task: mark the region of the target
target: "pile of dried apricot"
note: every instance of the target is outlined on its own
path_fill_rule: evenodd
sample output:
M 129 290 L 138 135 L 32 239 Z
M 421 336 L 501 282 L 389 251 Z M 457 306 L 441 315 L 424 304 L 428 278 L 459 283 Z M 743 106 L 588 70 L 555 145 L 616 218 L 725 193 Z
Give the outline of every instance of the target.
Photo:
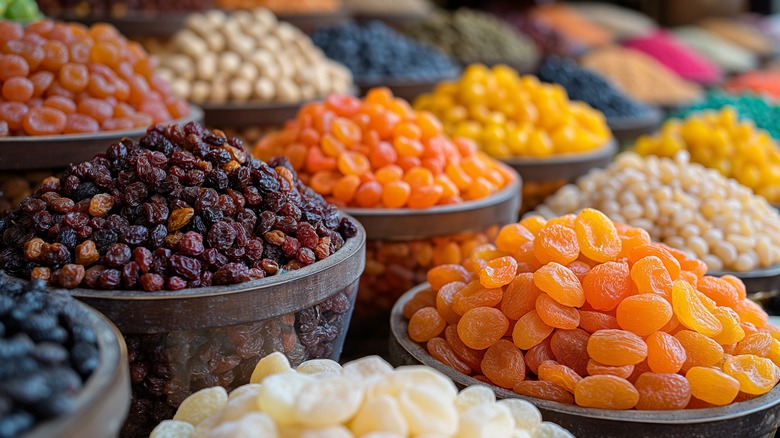
M 364 99 L 333 93 L 325 101 L 305 105 L 294 120 L 288 122 L 282 131 L 267 136 L 256 145 L 254 152 L 257 157 L 266 160 L 278 155 L 287 156 L 302 180 L 331 202 L 342 207 L 379 208 L 425 208 L 483 198 L 501 189 L 515 179 L 515 175 L 509 168 L 479 152 L 474 142 L 464 138 L 450 139 L 444 132 L 442 124 L 432 113 L 413 110 L 407 101 L 395 97 L 388 88 L 376 88 L 369 91 Z
M 96 24 L 88 28 L 80 24 L 42 20 L 23 27 L 17 23 L 6 21 L 0 22 L 0 137 L 23 135 L 51 135 L 144 128 L 150 125 L 188 116 L 190 112 L 187 102 L 171 95 L 169 84 L 155 74 L 155 63 L 138 44 L 127 40 L 112 25 Z
M 459 372 L 524 395 L 593 408 L 659 410 L 711 407 L 749 399 L 768 392 L 780 381 L 780 329 L 767 324 L 767 313 L 747 298 L 743 283 L 734 276 L 706 277 L 706 264 L 664 244 L 653 243 L 645 230 L 615 223 L 598 210 L 586 209 L 579 213 L 546 220 L 536 215 L 501 229 L 495 243 L 477 248 L 463 265 L 441 265 L 428 272 L 429 285 L 404 305 L 410 339 L 425 345 L 431 355 Z

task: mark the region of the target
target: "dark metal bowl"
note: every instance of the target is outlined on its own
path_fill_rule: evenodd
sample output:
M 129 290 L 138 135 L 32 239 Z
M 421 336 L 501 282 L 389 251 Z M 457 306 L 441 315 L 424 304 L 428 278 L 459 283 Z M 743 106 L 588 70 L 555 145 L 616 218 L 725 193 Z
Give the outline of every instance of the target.
M 510 158 L 501 160 L 518 172 L 523 178 L 525 182 L 540 182 L 566 180 L 574 180 L 594 168 L 604 167 L 611 162 L 618 149 L 615 139 L 611 139 L 607 144 L 600 148 L 591 152 L 555 155 L 549 158 Z
M 110 144 L 123 138 L 139 139 L 146 133 L 147 128 L 122 131 L 101 132 L 90 134 L 67 134 L 47 136 L 25 136 L 0 138 L 0 171 L 23 170 L 63 169 L 69 164 L 90 160 L 97 153 L 105 152 Z M 192 105 L 190 116 L 169 122 L 173 125 L 202 120 L 203 116 L 201 109 Z
M 124 340 L 115 326 L 104 316 L 88 306 L 79 303 L 81 315 L 96 331 L 99 351 L 99 365 L 85 383 L 83 390 L 75 399 L 75 410 L 70 413 L 40 424 L 22 437 L 26 438 L 79 437 L 109 437 L 117 435 L 127 415 L 130 404 L 130 378 L 127 360 L 127 351 Z
M 361 95 L 365 95 L 371 88 L 378 87 L 388 87 L 392 92 L 394 96 L 411 102 L 419 95 L 432 92 L 436 85 L 443 81 L 456 79 L 460 73 L 459 68 L 436 78 L 424 79 L 381 78 L 372 80 L 356 80 L 359 91 Z
M 701 409 L 667 411 L 627 410 L 628 411 L 587 408 L 521 395 L 507 389 L 491 386 L 498 398 L 519 398 L 531 402 L 539 408 L 545 420 L 557 423 L 577 436 L 588 437 L 619 437 L 648 438 L 663 437 L 668 438 L 717 437 L 771 438 L 780 424 L 780 384 L 766 394 L 757 398 L 720 407 Z M 408 337 L 408 322 L 402 314 L 403 307 L 415 294 L 430 286 L 425 283 L 410 290 L 399 299 L 393 309 L 390 323 L 392 334 L 389 340 L 390 355 L 393 365 L 427 365 L 445 374 L 461 387 L 473 385 L 485 385 L 485 383 L 458 372 L 435 359 L 421 346 Z
M 616 117 L 606 118 L 607 123 L 614 136 L 619 144 L 631 143 L 640 136 L 656 132 L 660 126 L 663 119 L 663 113 L 659 108 L 651 107 L 649 111 L 641 117 Z

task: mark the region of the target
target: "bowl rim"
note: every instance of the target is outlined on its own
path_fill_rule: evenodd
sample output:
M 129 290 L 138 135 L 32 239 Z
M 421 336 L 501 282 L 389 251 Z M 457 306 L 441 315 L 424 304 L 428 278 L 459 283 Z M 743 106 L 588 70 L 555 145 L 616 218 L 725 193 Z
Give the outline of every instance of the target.
M 509 157 L 505 159 L 501 159 L 502 162 L 516 169 L 522 176 L 522 172 L 516 168 L 520 167 L 527 166 L 552 165 L 560 165 L 585 163 L 602 159 L 606 157 L 612 157 L 617 153 L 618 147 L 616 139 L 613 135 L 599 148 L 581 153 L 569 153 L 557 154 L 549 157 L 541 158 L 515 157 Z
M 54 436 L 85 435 L 98 432 L 117 433 L 125 419 L 130 406 L 130 384 L 127 348 L 121 333 L 109 319 L 91 307 L 74 299 L 80 316 L 86 320 L 96 333 L 99 355 L 99 365 L 87 379 L 74 402 L 74 409 L 70 412 L 41 423 L 23 435 L 22 438 L 46 438 Z M 100 417 L 83 419 L 84 414 L 97 410 L 104 414 L 115 413 L 113 418 Z M 121 417 L 115 415 L 121 412 Z
M 55 145 L 63 143 L 71 143 L 87 141 L 108 140 L 119 140 L 126 137 L 133 138 L 137 138 L 142 136 L 147 133 L 148 128 L 157 125 L 162 125 L 185 124 L 194 121 L 198 121 L 203 119 L 204 113 L 203 109 L 191 103 L 187 102 L 190 109 L 190 115 L 158 124 L 152 123 L 149 127 L 126 130 L 114 131 L 99 131 L 94 133 L 74 134 L 62 134 L 39 136 L 13 136 L 0 138 L 0 148 L 18 146 L 23 146 L 33 143 L 54 143 Z
M 389 209 L 381 208 L 346 208 L 342 210 L 363 224 L 369 235 L 369 240 L 387 240 L 391 241 L 410 240 L 442 236 L 484 229 L 493 225 L 515 222 L 520 208 L 522 179 L 513 169 L 507 169 L 515 174 L 514 179 L 498 191 L 487 197 L 457 204 L 436 206 L 422 209 L 404 208 Z
M 408 322 L 403 315 L 403 307 L 416 293 L 430 287 L 428 283 L 422 283 L 405 292 L 394 305 L 391 314 L 391 334 L 403 350 L 420 363 L 431 367 L 443 373 L 457 383 L 464 386 L 483 385 L 490 387 L 499 398 L 517 398 L 529 401 L 541 409 L 563 414 L 604 420 L 642 423 L 685 424 L 721 421 L 745 416 L 780 404 L 780 384 L 776 385 L 770 392 L 752 399 L 723 406 L 699 409 L 688 409 L 669 411 L 637 410 L 614 410 L 583 407 L 521 395 L 509 390 L 488 384 L 458 372 L 435 359 L 422 347 L 408 337 Z

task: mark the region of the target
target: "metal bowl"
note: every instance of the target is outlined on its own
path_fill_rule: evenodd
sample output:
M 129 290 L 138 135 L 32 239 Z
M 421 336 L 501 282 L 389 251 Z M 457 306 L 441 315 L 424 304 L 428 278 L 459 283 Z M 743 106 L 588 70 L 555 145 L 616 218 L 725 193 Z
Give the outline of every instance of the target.
M 40 424 L 23 436 L 25 438 L 79 437 L 108 437 L 117 435 L 128 412 L 130 405 L 130 379 L 127 361 L 127 351 L 123 338 L 117 329 L 107 318 L 90 307 L 79 303 L 78 307 L 84 320 L 88 321 L 96 333 L 99 352 L 99 365 L 87 380 L 81 393 L 76 397 L 74 410 L 70 413 Z
M 339 359 L 354 306 L 358 282 L 365 265 L 365 231 L 358 225 L 358 235 L 347 240 L 342 248 L 329 257 L 300 269 L 241 284 L 156 292 L 134 291 L 105 291 L 86 289 L 74 289 L 70 291 L 73 296 L 95 307 L 113 321 L 122 333 L 128 346 L 133 394 L 130 414 L 122 432 L 123 437 L 147 436 L 160 421 L 171 418 L 182 401 L 193 392 L 208 387 L 220 385 L 229 390 L 247 383 L 259 359 L 277 350 L 285 354 L 293 365 L 315 358 Z
M 139 139 L 146 133 L 147 128 L 130 130 L 102 132 L 87 134 L 67 134 L 47 136 L 25 136 L 0 138 L 0 171 L 54 169 L 64 169 L 68 164 L 90 160 L 95 154 L 105 152 L 108 145 L 123 138 Z M 175 124 L 181 124 L 193 121 L 199 121 L 204 117 L 201 109 L 192 105 L 190 116 L 169 122 Z
M 586 153 L 566 154 L 556 155 L 549 158 L 510 158 L 501 160 L 518 172 L 523 178 L 525 182 L 540 182 L 566 180 L 574 180 L 594 168 L 604 167 L 611 162 L 618 149 L 615 139 L 611 139 L 607 144 L 596 150 Z
M 365 95 L 371 88 L 378 87 L 388 87 L 392 92 L 394 96 L 411 102 L 419 95 L 432 92 L 436 85 L 443 81 L 456 79 L 460 73 L 459 68 L 435 78 L 421 79 L 387 78 L 365 79 L 356 81 L 360 94 Z
M 631 143 L 640 136 L 656 132 L 660 126 L 663 119 L 663 113 L 659 108 L 651 107 L 649 111 L 641 117 L 615 117 L 607 118 L 607 123 L 615 138 L 620 144 Z
M 772 437 L 780 424 L 780 385 L 764 395 L 750 400 L 713 408 L 667 411 L 610 410 L 582 407 L 520 395 L 509 390 L 491 386 L 498 398 L 519 398 L 531 402 L 539 408 L 545 420 L 557 423 L 577 436 L 588 437 L 615 437 L 654 438 L 660 436 L 667 438 L 684 438 L 710 436 L 757 438 Z M 394 306 L 390 322 L 392 334 L 389 340 L 391 362 L 396 366 L 422 364 L 432 367 L 448 376 L 459 386 L 481 385 L 485 383 L 458 372 L 435 359 L 421 346 L 408 337 L 407 322 L 402 313 L 403 307 L 415 294 L 429 286 L 426 282 L 408 291 Z
M 204 103 L 202 107 L 204 112 L 204 121 L 207 126 L 220 128 L 224 127 L 237 128 L 260 127 L 280 127 L 287 121 L 295 118 L 300 108 L 308 102 L 300 102 L 285 104 L 281 103 L 251 102 L 244 103 L 232 103 L 218 104 Z

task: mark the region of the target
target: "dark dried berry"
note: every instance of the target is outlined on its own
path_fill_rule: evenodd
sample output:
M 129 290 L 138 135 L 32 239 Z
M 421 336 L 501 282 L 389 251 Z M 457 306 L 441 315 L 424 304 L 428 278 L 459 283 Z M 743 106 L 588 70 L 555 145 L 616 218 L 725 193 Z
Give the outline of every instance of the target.
M 120 268 L 130 261 L 132 256 L 132 251 L 126 244 L 118 243 L 110 246 L 106 252 L 103 259 L 106 265 L 111 267 Z

